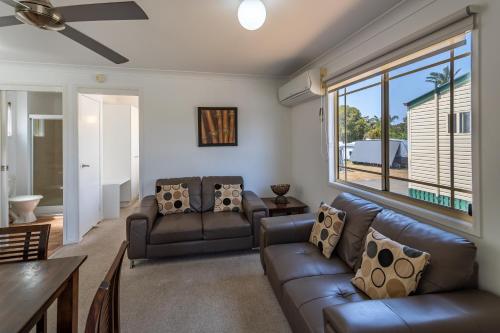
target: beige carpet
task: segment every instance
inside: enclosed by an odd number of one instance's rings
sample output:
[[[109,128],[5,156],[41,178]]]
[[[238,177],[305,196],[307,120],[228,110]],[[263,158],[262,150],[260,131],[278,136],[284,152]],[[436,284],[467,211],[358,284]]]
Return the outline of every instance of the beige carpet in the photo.
[[[290,332],[290,328],[280,308],[260,265],[258,252],[235,253],[193,257],[156,261],[140,261],[133,270],[129,268],[129,261],[125,257],[122,269],[121,296],[121,332],[233,332]],[[80,270],[79,332],[83,332],[87,313],[94,294],[112,261],[125,235],[125,224],[124,219],[131,209],[122,209],[122,217],[118,220],[108,220],[101,223],[87,234],[80,244],[61,247],[52,257],[60,257],[85,254],[89,257]],[[55,308],[49,312],[49,332],[55,332]]]

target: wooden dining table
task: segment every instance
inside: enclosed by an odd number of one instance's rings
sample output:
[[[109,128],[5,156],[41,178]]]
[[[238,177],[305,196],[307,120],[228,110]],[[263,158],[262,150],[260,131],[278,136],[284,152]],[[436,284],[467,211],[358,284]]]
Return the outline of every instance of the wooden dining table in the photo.
[[[37,324],[37,332],[45,332],[47,325],[47,317],[45,313],[52,303],[57,299],[57,332],[76,333],[78,329],[78,290],[79,268],[88,256],[76,256],[44,260],[6,264],[0,265],[0,333],[28,332]]]

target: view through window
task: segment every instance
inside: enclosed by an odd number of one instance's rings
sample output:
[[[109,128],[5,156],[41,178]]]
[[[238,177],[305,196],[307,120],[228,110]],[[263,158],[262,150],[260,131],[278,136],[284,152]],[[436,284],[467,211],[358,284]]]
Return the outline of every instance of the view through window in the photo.
[[[340,181],[376,190],[389,192],[471,214],[472,199],[471,78],[471,33],[465,33],[458,43],[439,52],[434,52],[415,61],[404,64],[398,63],[397,67],[386,66],[375,75],[345,85],[339,84],[329,91],[330,119],[330,181]]]

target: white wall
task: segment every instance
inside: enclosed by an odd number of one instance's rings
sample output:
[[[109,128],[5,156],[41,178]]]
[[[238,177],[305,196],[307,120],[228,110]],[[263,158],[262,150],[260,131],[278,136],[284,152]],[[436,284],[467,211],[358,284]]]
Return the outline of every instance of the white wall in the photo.
[[[143,194],[153,194],[155,179],[163,177],[218,175],[240,175],[244,177],[247,189],[255,191],[259,194],[271,194],[268,186],[273,183],[290,182],[290,132],[290,110],[279,105],[275,96],[279,82],[273,79],[220,75],[143,71],[27,64],[0,63],[0,89],[17,88],[21,85],[35,86],[42,85],[49,90],[63,89],[65,173],[64,181],[65,195],[65,238],[67,242],[78,241],[78,206],[76,197],[78,180],[77,137],[77,91],[94,93],[107,89],[114,94],[120,90],[130,95],[137,91],[140,96],[141,140],[141,185]],[[238,106],[239,147],[201,148],[197,146],[197,121],[196,110],[197,106]],[[99,85],[94,79],[97,72],[107,75],[107,82]]]
[[[103,104],[102,111],[102,127],[103,167],[103,183],[119,179],[129,179],[131,176],[131,105],[115,105]]]
[[[500,196],[500,175],[498,171],[500,164],[498,125],[500,120],[498,89],[498,78],[500,77],[498,32],[500,31],[500,0],[481,0],[474,3],[481,5],[482,11],[479,17],[480,39],[480,111],[481,115],[480,130],[480,177],[482,238],[465,235],[478,245],[478,259],[480,267],[480,284],[483,288],[500,294],[500,235],[500,207],[498,203]],[[403,38],[415,31],[423,28],[470,4],[468,0],[428,0],[426,1],[408,1],[363,31],[354,36],[338,48],[334,49],[311,66],[327,66],[330,70],[339,69]],[[319,148],[319,134],[320,126],[316,116],[320,101],[314,101],[292,108],[292,183],[295,184],[297,194],[312,206],[317,206],[321,200],[329,201],[338,193],[328,186],[327,163],[321,159]]]

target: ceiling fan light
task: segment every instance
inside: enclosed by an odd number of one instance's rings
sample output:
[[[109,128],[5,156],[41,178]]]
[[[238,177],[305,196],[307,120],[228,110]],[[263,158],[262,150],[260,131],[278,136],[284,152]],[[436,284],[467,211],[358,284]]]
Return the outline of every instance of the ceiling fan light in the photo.
[[[238,19],[240,23],[245,29],[253,31],[259,29],[264,23],[266,19],[266,10],[265,6],[261,0],[243,0],[240,5],[238,9]]]

